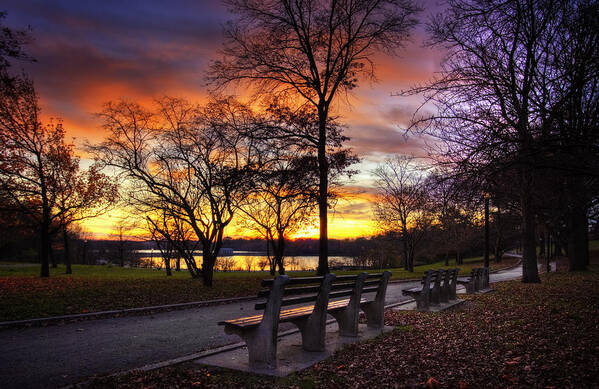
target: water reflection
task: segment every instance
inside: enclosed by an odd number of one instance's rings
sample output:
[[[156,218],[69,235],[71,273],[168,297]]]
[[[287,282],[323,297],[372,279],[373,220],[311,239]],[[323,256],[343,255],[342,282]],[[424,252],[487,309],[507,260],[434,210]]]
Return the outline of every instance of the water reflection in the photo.
[[[226,256],[218,257],[215,270],[220,271],[260,271],[269,270],[268,258],[264,255],[249,253],[246,254],[236,254],[232,256]],[[318,256],[287,256],[284,261],[284,266],[287,271],[315,271],[318,265]],[[147,253],[151,255],[140,258],[141,267],[164,268],[164,263],[162,258],[158,255],[154,255]],[[340,266],[348,266],[353,264],[353,259],[349,257],[339,256],[330,256],[329,261],[329,267]],[[202,255],[195,255],[196,266],[201,267],[202,259]],[[185,262],[181,259],[181,269],[187,269]],[[171,267],[175,268],[175,261],[171,260]]]

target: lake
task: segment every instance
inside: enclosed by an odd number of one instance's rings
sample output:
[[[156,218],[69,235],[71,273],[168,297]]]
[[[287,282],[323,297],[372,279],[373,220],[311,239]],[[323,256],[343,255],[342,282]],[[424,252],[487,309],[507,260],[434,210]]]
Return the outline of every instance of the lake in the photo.
[[[217,270],[237,271],[242,270],[248,271],[269,270],[266,254],[260,252],[238,251],[234,255],[224,256],[219,256],[215,268]],[[284,260],[285,269],[289,271],[307,271],[316,270],[318,263],[318,256],[314,255],[308,256],[286,256]],[[160,267],[164,267],[162,259],[158,250],[138,250],[142,266]],[[352,265],[354,260],[350,257],[342,256],[329,256],[329,266],[333,266]],[[194,256],[198,267],[201,267],[202,257],[200,251]],[[181,267],[186,268],[185,262],[181,260]],[[174,260],[172,266],[174,269]]]

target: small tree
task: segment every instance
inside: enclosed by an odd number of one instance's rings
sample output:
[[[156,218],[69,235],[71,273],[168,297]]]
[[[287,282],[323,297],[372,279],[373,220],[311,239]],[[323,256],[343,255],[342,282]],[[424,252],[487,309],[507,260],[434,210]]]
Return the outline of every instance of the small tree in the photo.
[[[27,217],[31,226],[38,232],[40,261],[42,265],[41,276],[45,277],[49,276],[49,258],[51,237],[61,231],[65,238],[68,226],[75,222],[103,213],[111,206],[116,188],[111,179],[100,173],[95,166],[84,172],[79,170],[79,160],[74,154],[73,146],[64,142],[65,130],[59,121],[45,125],[39,120],[40,110],[38,103],[38,97],[30,80],[19,78],[0,81],[0,142],[3,146],[0,156],[0,189],[10,200],[9,204]],[[70,262],[67,255],[67,271],[70,272]]]
[[[249,228],[254,230],[266,239],[267,243],[272,249],[274,255],[269,257],[271,275],[274,275],[277,267],[280,274],[285,274],[284,261],[285,244],[290,234],[302,227],[307,221],[315,205],[313,193],[314,186],[313,175],[314,171],[310,165],[310,161],[279,150],[274,152],[272,159],[260,172],[256,177],[254,187],[251,193],[240,205],[240,209],[246,218],[244,224]]]
[[[165,98],[158,101],[156,109],[152,111],[135,104],[123,102],[107,104],[100,115],[104,120],[104,127],[111,133],[103,143],[91,148],[104,164],[118,169],[126,180],[130,182],[129,200],[137,207],[159,211],[167,206],[170,216],[179,223],[189,226],[194,235],[194,239],[201,244],[203,255],[201,270],[194,273],[190,259],[188,265],[189,272],[201,276],[206,287],[212,285],[214,267],[218,253],[222,245],[224,231],[233,218],[237,203],[245,196],[250,178],[259,165],[259,159],[251,139],[243,134],[251,133],[251,127],[257,125],[251,110],[230,99],[217,100],[201,108],[181,99]]]
[[[406,157],[397,157],[388,160],[376,169],[374,173],[377,178],[376,185],[379,192],[375,206],[375,215],[383,231],[397,230],[403,246],[403,259],[404,269],[414,272],[414,259],[418,246],[432,222],[432,216],[428,208],[427,193],[425,186],[425,176],[415,165],[412,158]]]

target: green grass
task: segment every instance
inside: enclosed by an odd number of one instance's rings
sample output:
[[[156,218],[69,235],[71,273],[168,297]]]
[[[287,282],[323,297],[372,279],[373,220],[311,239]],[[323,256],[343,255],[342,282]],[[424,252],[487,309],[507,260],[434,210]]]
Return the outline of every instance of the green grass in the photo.
[[[73,275],[66,275],[63,264],[51,269],[51,278],[39,278],[39,266],[24,266],[20,264],[10,263],[0,266],[0,321],[15,320],[118,309],[178,303],[255,295],[259,288],[262,279],[271,277],[268,272],[215,272],[213,286],[209,288],[203,286],[201,280],[192,279],[187,271],[173,272],[173,277],[166,277],[164,270],[159,270],[136,268],[122,268],[114,266],[73,265]],[[408,279],[421,278],[425,270],[443,268],[443,262],[415,267],[415,272],[411,273],[401,269],[387,269],[393,272],[392,279]],[[480,258],[465,260],[465,265],[460,265],[461,274],[469,274],[472,268],[481,266]],[[288,272],[291,277],[312,276],[313,272]],[[492,264],[493,268],[505,266],[511,262],[505,261],[501,264]],[[335,274],[356,274],[362,271],[344,271]]]

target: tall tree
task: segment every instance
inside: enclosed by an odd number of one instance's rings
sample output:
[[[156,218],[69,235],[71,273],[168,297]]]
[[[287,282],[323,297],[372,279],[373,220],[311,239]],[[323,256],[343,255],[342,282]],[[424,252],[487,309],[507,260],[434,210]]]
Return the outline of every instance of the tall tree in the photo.
[[[599,192],[599,5],[596,1],[582,0],[570,2],[564,16],[563,28],[552,46],[554,51],[553,76],[559,81],[548,85],[544,90],[546,96],[550,96],[550,109],[546,110],[544,128],[547,146],[544,155],[549,156],[548,166],[562,179],[564,191],[565,205],[559,208],[566,211],[564,217],[567,226],[569,269],[574,270],[585,270],[589,260],[588,245],[588,218],[593,199]]]
[[[394,53],[403,45],[416,21],[414,16],[419,9],[409,0],[336,0],[332,1],[316,0],[299,1],[279,0],[227,0],[227,6],[238,18],[226,26],[226,42],[222,52],[222,58],[211,65],[210,79],[218,88],[233,83],[246,82],[252,85],[256,93],[269,96],[276,95],[300,105],[305,104],[313,106],[317,111],[318,131],[314,139],[318,149],[320,240],[318,274],[328,273],[328,191],[327,124],[333,102],[339,93],[348,92],[355,88],[362,77],[374,78],[374,59],[379,52]]]
[[[79,158],[74,156],[73,145],[58,145],[63,160],[57,161],[56,176],[52,190],[55,194],[55,217],[57,224],[51,234],[62,232],[64,261],[66,268],[66,274],[72,274],[69,245],[69,228],[75,223],[104,214],[113,207],[118,196],[118,189],[116,181],[99,170],[99,166],[93,165],[85,171],[81,171]]]
[[[402,243],[404,269],[414,272],[414,260],[417,248],[432,221],[430,210],[428,205],[427,192],[425,186],[425,175],[416,165],[411,157],[397,157],[386,161],[374,171],[376,178],[376,186],[379,192],[375,206],[375,215],[384,229],[397,231]]]

